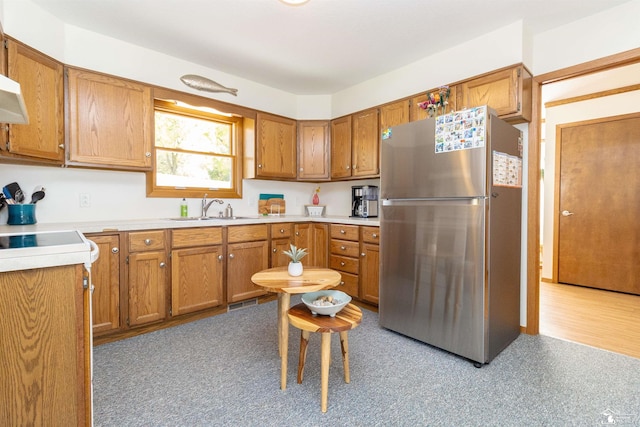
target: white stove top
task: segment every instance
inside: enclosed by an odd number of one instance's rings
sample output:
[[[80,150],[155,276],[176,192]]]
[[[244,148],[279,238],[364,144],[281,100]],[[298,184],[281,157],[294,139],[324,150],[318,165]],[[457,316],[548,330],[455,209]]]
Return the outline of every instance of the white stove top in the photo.
[[[0,272],[74,264],[84,264],[89,268],[93,260],[97,259],[97,247],[92,252],[92,244],[77,230],[65,230],[64,231],[34,232],[0,233]]]

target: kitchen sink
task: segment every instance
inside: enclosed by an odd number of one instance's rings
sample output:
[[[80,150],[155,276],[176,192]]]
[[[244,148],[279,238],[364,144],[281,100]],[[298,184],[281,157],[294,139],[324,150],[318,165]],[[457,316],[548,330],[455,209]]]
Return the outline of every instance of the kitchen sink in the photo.
[[[233,217],[181,217],[169,218],[169,220],[176,221],[192,221],[213,220],[234,220],[245,219],[249,219],[252,217],[235,216],[231,216]]]

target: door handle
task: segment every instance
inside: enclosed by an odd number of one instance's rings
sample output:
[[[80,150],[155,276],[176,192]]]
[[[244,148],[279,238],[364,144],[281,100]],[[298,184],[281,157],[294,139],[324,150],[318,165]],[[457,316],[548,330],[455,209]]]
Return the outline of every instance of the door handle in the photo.
[[[567,217],[573,215],[573,212],[571,212],[567,210],[563,210],[562,212],[562,216],[563,216]]]

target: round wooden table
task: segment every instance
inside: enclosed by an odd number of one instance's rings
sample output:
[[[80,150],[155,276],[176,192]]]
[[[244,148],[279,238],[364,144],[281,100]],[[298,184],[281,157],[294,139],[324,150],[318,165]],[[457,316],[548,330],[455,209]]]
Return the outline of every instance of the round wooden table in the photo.
[[[304,267],[302,276],[290,276],[286,267],[276,267],[255,273],[251,279],[254,284],[270,292],[277,293],[278,300],[278,346],[281,359],[281,389],[286,390],[286,382],[289,326],[287,314],[290,307],[290,295],[317,291],[338,286],[341,282],[341,274],[334,270],[318,267]]]

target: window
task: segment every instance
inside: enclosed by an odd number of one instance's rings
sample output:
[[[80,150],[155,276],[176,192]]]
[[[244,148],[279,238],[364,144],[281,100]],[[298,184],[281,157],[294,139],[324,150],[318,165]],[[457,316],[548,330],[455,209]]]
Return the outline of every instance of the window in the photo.
[[[154,101],[155,117],[154,170],[147,175],[148,195],[162,197],[201,197],[206,192],[209,197],[230,198],[241,198],[242,155],[241,148],[242,118],[221,113],[206,107],[197,107],[174,101],[157,100]]]

